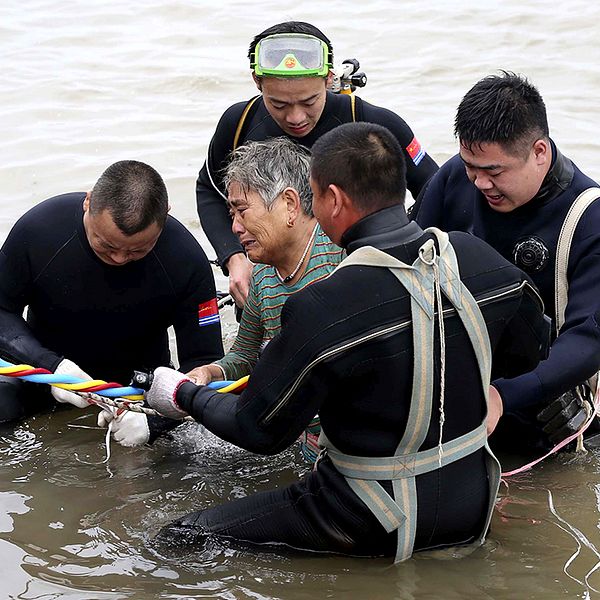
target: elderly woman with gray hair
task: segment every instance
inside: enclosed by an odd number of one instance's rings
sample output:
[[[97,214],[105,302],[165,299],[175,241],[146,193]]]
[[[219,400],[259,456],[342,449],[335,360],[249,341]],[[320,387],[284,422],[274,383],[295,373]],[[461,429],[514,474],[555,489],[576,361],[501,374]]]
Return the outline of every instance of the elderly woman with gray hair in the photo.
[[[243,311],[237,336],[230,351],[221,359],[211,364],[195,368],[187,375],[199,384],[206,384],[213,381],[237,379],[251,373],[258,359],[261,350],[279,331],[282,308],[288,296],[329,275],[343,258],[343,251],[332,243],[319,226],[312,212],[312,194],[309,183],[309,152],[289,139],[281,137],[261,142],[251,142],[237,149],[225,172],[224,180],[228,191],[228,203],[233,222],[232,229],[238,236],[248,257],[254,264],[249,293]],[[314,461],[317,451],[318,419],[314,419],[305,433],[302,448],[305,459]]]

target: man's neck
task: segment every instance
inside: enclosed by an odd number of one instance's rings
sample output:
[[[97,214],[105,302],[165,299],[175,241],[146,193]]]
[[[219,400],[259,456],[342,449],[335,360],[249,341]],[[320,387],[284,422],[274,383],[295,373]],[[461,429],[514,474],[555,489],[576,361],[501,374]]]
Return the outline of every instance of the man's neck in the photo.
[[[385,208],[365,216],[347,229],[342,236],[341,245],[350,253],[360,247],[368,245],[384,250],[402,244],[407,243],[421,236],[423,232],[416,223],[409,220],[403,205],[400,204]]]

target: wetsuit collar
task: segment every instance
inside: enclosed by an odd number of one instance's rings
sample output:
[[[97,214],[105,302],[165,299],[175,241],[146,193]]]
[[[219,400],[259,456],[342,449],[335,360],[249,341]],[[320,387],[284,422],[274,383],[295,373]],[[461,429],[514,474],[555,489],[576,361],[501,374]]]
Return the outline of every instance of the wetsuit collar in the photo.
[[[378,211],[367,216],[358,221],[345,231],[341,240],[341,245],[349,254],[361,246],[372,246],[381,250],[385,250],[409,243],[421,237],[424,232],[414,221],[410,221],[403,206],[396,205]]]
[[[561,154],[554,142],[550,140],[552,155],[552,164],[548,172],[545,177],[539,190],[532,200],[537,204],[545,203],[551,201],[567,189],[570,185],[572,181],[574,173],[574,168],[572,162]]]

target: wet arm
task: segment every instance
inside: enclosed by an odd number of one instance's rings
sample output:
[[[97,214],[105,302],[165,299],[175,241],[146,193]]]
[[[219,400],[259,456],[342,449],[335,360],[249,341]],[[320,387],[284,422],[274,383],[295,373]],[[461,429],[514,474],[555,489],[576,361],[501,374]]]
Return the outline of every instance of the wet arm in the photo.
[[[236,338],[229,352],[221,359],[215,362],[224,369],[227,379],[235,380],[251,373],[258,360],[262,342],[264,337],[264,330],[261,322],[260,307],[258,303],[256,285],[253,278],[248,297],[244,307]]]
[[[11,232],[0,252],[0,354],[4,359],[14,363],[23,363],[53,371],[64,357],[45,347],[40,343],[23,317],[23,311],[28,302],[28,290],[31,284],[32,276],[29,263],[24,249],[25,245],[22,241],[22,234],[16,226]]]
[[[198,176],[196,184],[196,199],[198,213],[202,227],[217,255],[218,260],[226,275],[228,274],[226,267],[227,260],[234,254],[244,251],[237,237],[231,230],[231,220],[226,203],[226,191],[223,185],[222,172],[227,164],[232,148],[236,127],[243,109],[244,103],[230,107],[224,114],[218,124],[214,135],[209,145],[206,160]]]
[[[188,383],[182,385],[177,394],[177,404],[219,437],[253,452],[267,454],[276,454],[293,443],[319,410],[321,399],[327,397],[329,383],[314,370],[310,370],[294,387],[293,393],[287,394],[298,377],[314,357],[318,347],[319,327],[307,331],[305,318],[299,317],[303,311],[297,310],[293,297],[287,301],[282,314],[285,323],[280,334],[271,341],[263,353],[254,370],[247,389],[240,396],[219,393],[205,387],[198,387]]]
[[[548,358],[540,362],[536,368],[520,376],[510,379],[503,379],[493,382],[502,396],[506,411],[531,406],[543,406],[592,376],[600,367],[600,310],[595,291],[600,272],[600,247],[598,253],[589,253],[580,261],[571,278],[565,324],[558,336],[552,344]]]

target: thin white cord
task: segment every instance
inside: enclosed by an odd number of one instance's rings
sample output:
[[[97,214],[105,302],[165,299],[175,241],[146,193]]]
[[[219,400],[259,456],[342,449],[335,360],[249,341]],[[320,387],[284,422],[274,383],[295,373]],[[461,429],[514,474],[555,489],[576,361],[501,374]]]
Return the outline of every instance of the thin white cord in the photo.
[[[446,352],[445,341],[445,333],[439,265],[439,259],[432,239],[429,244],[424,245],[420,250],[419,257],[426,264],[432,267],[434,280],[435,300],[437,308],[440,344],[440,381],[439,428],[438,451],[439,468],[442,468],[443,450],[443,429],[445,422],[445,356]],[[431,259],[425,258],[425,252],[431,252]],[[434,307],[434,321],[435,319],[435,305]]]
[[[564,531],[574,539],[578,546],[576,550],[566,562],[562,570],[567,576],[581,585],[599,594],[600,591],[592,586],[589,582],[590,577],[600,566],[600,554],[596,548],[580,530],[570,524],[558,514],[554,506],[552,494],[550,490],[548,490],[549,507],[551,512],[565,527],[555,523],[558,527]],[[596,563],[586,574],[583,581],[575,577],[568,572],[569,567],[579,555],[582,549],[582,543],[592,551],[599,560]]]

